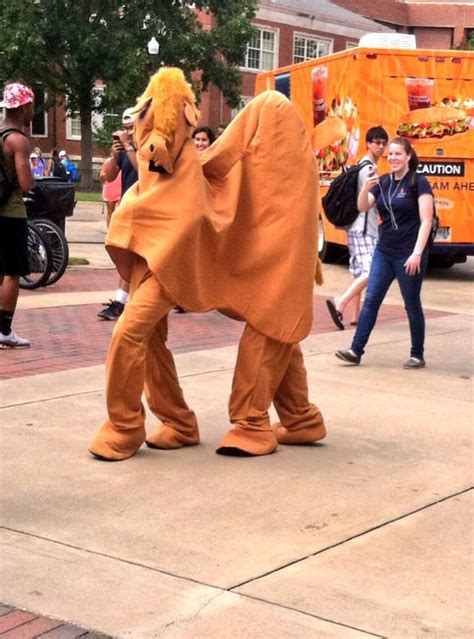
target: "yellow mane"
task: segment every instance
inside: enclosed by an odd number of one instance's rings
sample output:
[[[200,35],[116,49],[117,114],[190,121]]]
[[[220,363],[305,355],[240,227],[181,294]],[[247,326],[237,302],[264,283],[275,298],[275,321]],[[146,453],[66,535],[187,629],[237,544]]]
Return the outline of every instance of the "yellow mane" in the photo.
[[[195,97],[191,86],[186,80],[181,69],[169,67],[163,67],[156,73],[152,77],[145,91],[138,99],[139,104],[151,97],[154,116],[154,127],[168,142],[172,139],[176,126],[179,107],[186,101],[195,108]]]

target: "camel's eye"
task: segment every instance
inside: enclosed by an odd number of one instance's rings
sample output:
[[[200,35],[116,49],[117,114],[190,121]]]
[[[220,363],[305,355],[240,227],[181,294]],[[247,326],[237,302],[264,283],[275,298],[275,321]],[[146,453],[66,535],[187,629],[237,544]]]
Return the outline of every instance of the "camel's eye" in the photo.
[[[150,146],[150,152],[153,152],[155,147],[154,146],[152,143]]]
[[[151,98],[150,100],[141,111],[140,110],[139,117],[140,119],[144,119],[145,116],[148,111],[151,102]]]

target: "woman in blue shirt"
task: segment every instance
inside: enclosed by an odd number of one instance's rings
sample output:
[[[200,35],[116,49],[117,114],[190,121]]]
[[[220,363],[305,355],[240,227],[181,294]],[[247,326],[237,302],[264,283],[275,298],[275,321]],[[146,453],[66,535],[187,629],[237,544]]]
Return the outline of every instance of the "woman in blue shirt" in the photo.
[[[359,194],[358,207],[361,212],[376,204],[380,216],[379,241],[373,257],[366,296],[356,331],[350,349],[336,352],[338,358],[348,363],[359,364],[377,317],[378,311],[393,280],[397,279],[408,316],[411,338],[410,358],[404,363],[404,368],[421,368],[425,366],[424,351],[425,322],[420,296],[422,283],[428,260],[428,240],[431,230],[433,211],[433,194],[428,181],[424,176],[416,174],[418,159],[415,151],[406,138],[396,138],[389,144],[388,159],[392,172],[379,178],[374,172],[369,175]]]

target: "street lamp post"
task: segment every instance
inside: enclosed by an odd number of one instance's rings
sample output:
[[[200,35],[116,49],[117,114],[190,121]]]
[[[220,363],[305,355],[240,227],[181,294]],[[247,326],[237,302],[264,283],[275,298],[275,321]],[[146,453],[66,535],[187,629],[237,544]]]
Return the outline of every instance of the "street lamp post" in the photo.
[[[153,56],[158,55],[160,47],[159,43],[154,36],[150,39],[150,40],[147,45],[148,53]]]
[[[156,62],[160,47],[159,43],[154,36],[148,41],[147,48],[149,56],[150,71],[149,72],[150,77],[155,73],[157,66]]]

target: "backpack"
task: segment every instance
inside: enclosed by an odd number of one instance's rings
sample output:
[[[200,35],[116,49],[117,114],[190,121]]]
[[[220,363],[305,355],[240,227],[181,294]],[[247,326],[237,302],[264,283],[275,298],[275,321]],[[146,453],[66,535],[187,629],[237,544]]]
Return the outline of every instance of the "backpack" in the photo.
[[[433,214],[430,234],[428,238],[427,244],[425,248],[431,249],[435,239],[439,226],[440,221],[436,211],[436,208],[433,197]],[[418,176],[419,174],[415,171],[411,171],[411,174],[408,187],[413,191],[417,205],[417,211],[419,215],[418,206]],[[380,180],[380,184],[382,188],[382,180],[390,179],[390,175],[385,175]]]
[[[433,214],[430,234],[428,238],[427,247],[430,250],[435,240],[439,225],[440,221],[436,211],[436,205],[435,207],[434,196],[433,198]],[[418,174],[415,170],[410,178],[409,187],[415,192],[416,198],[418,204]]]
[[[1,141],[0,144],[0,206],[3,206],[7,202],[11,195],[13,190],[13,181],[7,171],[4,164],[3,144],[5,135],[15,131],[24,134],[19,129],[12,127],[3,130],[0,134]]]
[[[66,181],[68,180],[68,176],[65,168],[62,163],[58,160],[53,160],[52,176],[60,178]]]
[[[338,228],[346,228],[352,224],[357,218],[360,213],[357,206],[358,192],[358,176],[362,168],[373,163],[367,160],[352,166],[335,178],[332,182],[327,192],[322,198],[322,205],[327,218],[332,224]]]
[[[77,182],[79,179],[79,173],[76,164],[72,161],[68,159],[63,165],[66,171],[68,179],[73,182]]]

